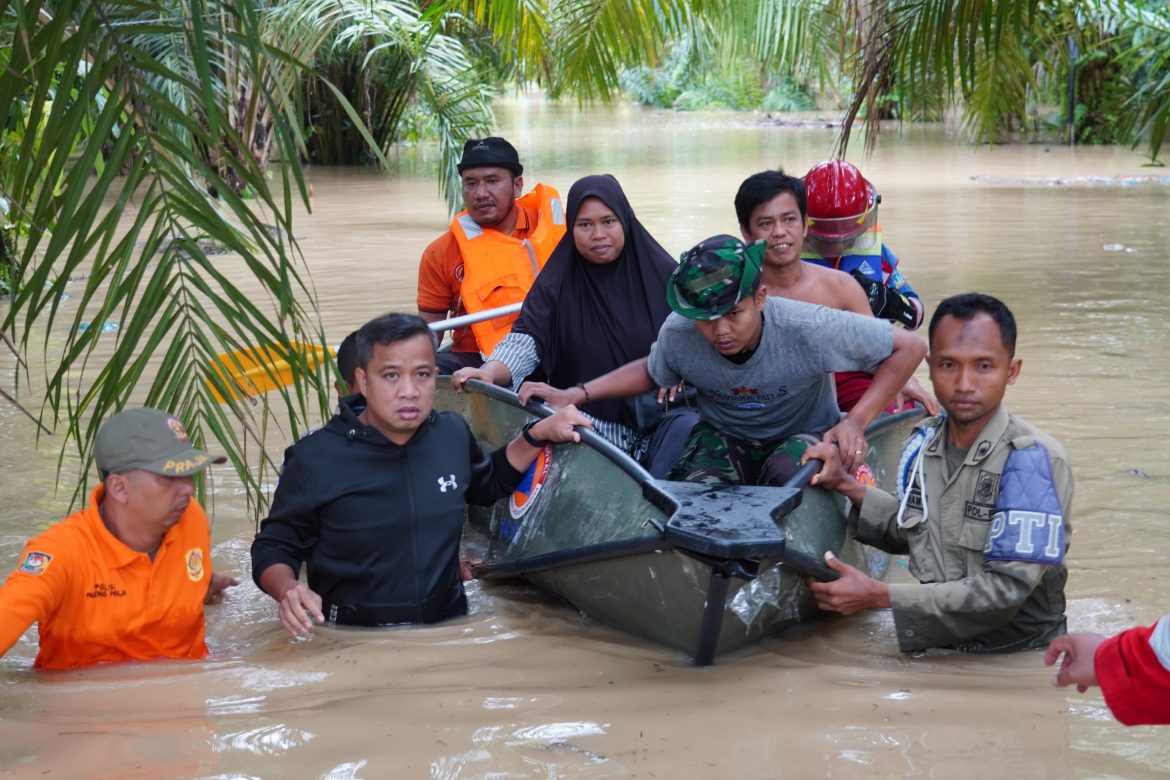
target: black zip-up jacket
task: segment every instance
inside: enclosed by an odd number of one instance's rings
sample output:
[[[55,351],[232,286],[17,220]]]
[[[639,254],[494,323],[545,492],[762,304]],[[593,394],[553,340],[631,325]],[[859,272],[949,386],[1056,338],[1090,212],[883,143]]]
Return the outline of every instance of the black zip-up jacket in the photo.
[[[459,570],[459,545],[467,502],[487,506],[514,490],[524,476],[508,463],[504,447],[486,456],[464,420],[454,412],[433,412],[404,446],[396,445],[357,418],[366,401],[359,395],[342,399],[338,413],[322,428],[288,448],[270,512],[251,547],[253,579],[259,585],[261,572],[275,563],[286,563],[297,573],[306,562],[309,587],[322,597],[324,617],[332,622],[354,625],[433,622],[466,612],[467,605]]]

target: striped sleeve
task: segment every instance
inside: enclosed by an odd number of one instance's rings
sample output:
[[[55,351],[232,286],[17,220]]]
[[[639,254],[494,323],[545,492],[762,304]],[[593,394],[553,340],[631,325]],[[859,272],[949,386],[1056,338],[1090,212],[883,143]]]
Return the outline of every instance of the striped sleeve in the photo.
[[[515,392],[522,383],[536,368],[540,361],[535,341],[529,334],[512,332],[503,338],[495,348],[488,359],[503,363],[510,371],[512,378],[512,388]],[[648,446],[649,438],[620,423],[601,419],[588,415],[594,424],[594,431],[600,436],[624,451],[636,460],[644,454]]]
[[[535,340],[529,334],[511,332],[498,343],[489,357],[489,361],[494,360],[502,363],[509,369],[512,379],[512,390],[517,391],[520,385],[536,368],[540,361],[540,357],[537,350]]]

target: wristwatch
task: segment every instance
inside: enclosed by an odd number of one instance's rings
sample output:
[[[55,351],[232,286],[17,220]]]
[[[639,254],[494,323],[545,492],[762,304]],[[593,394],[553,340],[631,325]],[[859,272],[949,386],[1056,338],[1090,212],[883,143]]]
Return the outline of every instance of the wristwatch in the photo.
[[[539,439],[533,436],[531,432],[532,427],[537,424],[540,420],[532,420],[523,426],[521,433],[525,441],[530,445],[537,448],[543,448],[552,444],[552,442],[547,440]]]

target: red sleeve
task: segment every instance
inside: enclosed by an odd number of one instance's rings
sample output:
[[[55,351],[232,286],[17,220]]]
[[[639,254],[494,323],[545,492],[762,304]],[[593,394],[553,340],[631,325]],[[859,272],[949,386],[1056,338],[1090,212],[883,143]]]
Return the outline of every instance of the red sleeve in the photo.
[[[448,313],[456,310],[460,289],[457,279],[457,270],[462,261],[453,235],[449,231],[430,244],[423,253],[419,268],[417,294],[417,307],[421,311]]]
[[[1117,720],[1127,725],[1170,724],[1170,615],[1153,626],[1130,629],[1108,639],[1099,646],[1094,659],[1095,671],[1107,704]]]

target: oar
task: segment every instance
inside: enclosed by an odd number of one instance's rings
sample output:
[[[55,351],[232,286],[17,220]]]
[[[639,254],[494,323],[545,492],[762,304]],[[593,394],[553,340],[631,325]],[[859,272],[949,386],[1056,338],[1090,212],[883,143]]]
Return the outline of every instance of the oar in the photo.
[[[220,379],[219,384],[208,377],[206,383],[214,399],[220,404],[229,398],[251,397],[277,388],[292,385],[293,371],[287,360],[281,357],[276,346],[257,346],[218,355],[211,363],[212,370]],[[437,333],[496,318],[511,315],[521,310],[523,303],[515,303],[428,324],[430,330]],[[303,354],[311,367],[315,368],[327,355],[335,357],[335,349],[298,342],[294,342],[282,348]],[[221,392],[220,385],[227,385],[228,397]]]

